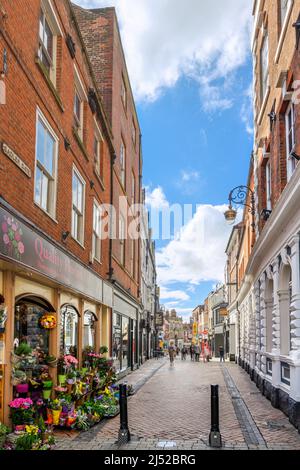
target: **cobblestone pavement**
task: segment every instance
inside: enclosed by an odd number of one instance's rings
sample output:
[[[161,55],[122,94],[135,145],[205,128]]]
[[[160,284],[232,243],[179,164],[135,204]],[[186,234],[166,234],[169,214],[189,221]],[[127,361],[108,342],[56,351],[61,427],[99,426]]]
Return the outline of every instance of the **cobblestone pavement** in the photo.
[[[138,391],[128,400],[129,427],[132,437],[131,443],[121,447],[122,450],[151,450],[155,449],[184,450],[209,450],[208,439],[210,428],[210,384],[219,384],[220,406],[220,429],[222,437],[223,449],[275,449],[300,450],[300,435],[282,412],[273,408],[268,400],[260,394],[254,383],[250,381],[249,376],[235,364],[212,362],[206,364],[187,361],[183,362],[178,359],[172,368],[166,360],[152,360],[124,379]],[[59,433],[57,449],[78,450],[110,450],[119,449],[116,443],[119,429],[119,417],[102,423],[85,433]]]

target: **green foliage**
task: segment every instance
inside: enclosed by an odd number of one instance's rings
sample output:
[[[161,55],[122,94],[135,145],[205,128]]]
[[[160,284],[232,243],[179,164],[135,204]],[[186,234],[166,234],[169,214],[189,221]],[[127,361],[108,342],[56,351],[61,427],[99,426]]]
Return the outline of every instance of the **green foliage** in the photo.
[[[31,434],[25,433],[25,434],[21,436],[16,440],[16,444],[15,449],[16,450],[22,451],[31,450],[34,448],[38,448],[39,445],[41,441],[38,435]]]
[[[46,429],[46,426],[44,420],[42,416],[39,416],[36,422],[36,423],[39,428],[42,434],[43,433],[44,433]]]
[[[4,435],[9,434],[10,430],[8,427],[1,423],[0,424],[0,436]]]
[[[109,352],[109,350],[107,346],[104,346],[100,347],[99,353],[101,354],[105,354]]]
[[[32,353],[32,349],[27,343],[23,342],[22,342],[15,351],[15,354],[19,356],[25,355],[26,356],[30,355]]]

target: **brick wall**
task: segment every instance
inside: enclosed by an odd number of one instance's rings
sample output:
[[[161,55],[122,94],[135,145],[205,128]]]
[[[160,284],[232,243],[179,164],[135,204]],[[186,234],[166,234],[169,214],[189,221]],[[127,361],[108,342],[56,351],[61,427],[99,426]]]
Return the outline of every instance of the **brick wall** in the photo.
[[[114,8],[87,10],[77,7],[73,7],[92,63],[99,90],[103,100],[106,112],[112,124],[114,148],[117,156],[114,167],[113,183],[114,206],[118,214],[119,208],[119,197],[125,197],[128,201],[127,210],[130,205],[132,193],[132,173],[135,179],[136,204],[140,202],[140,130],[136,111],[119,32],[117,20]],[[112,266],[114,270],[114,278],[137,299],[139,295],[140,275],[140,264],[139,259],[140,245],[139,240],[135,241],[135,273],[134,278],[131,271],[132,245],[128,239],[125,244],[125,265],[123,266],[120,259],[121,248],[120,242],[117,238],[112,245],[113,257]],[[126,149],[126,181],[124,189],[121,183],[120,148],[122,139]],[[127,93],[127,105],[125,110],[121,96],[122,78],[125,82]],[[136,143],[134,144],[132,137],[132,125],[133,119],[136,127]],[[126,222],[130,223],[130,216]],[[117,232],[119,225],[117,220]]]
[[[2,58],[3,49],[7,48],[8,64],[8,73],[5,79],[7,94],[7,104],[0,107],[0,140],[7,143],[32,171],[32,175],[30,179],[0,151],[0,194],[10,204],[61,245],[61,236],[63,231],[71,231],[72,189],[72,169],[74,164],[86,181],[84,247],[80,246],[76,241],[69,237],[63,246],[85,264],[89,266],[89,257],[92,246],[92,215],[94,198],[100,203],[110,203],[110,150],[112,146],[109,140],[111,131],[104,115],[98,116],[97,121],[104,137],[103,150],[103,180],[102,185],[94,171],[93,143],[94,139],[94,116],[88,103],[84,103],[84,129],[83,146],[79,145],[73,133],[74,119],[73,115],[74,103],[74,63],[76,65],[87,93],[90,87],[95,89],[96,85],[93,79],[87,59],[83,51],[82,43],[76,27],[72,20],[70,5],[68,1],[52,0],[63,35],[57,42],[57,82],[56,91],[52,90],[36,61],[39,38],[40,0],[14,0],[1,0],[1,6],[7,17],[0,19],[0,54]],[[37,107],[41,110],[59,140],[57,201],[55,221],[47,215],[34,203],[34,187]],[[91,267],[106,279],[109,265],[109,240],[102,241],[102,264],[95,262]],[[72,59],[65,40],[68,33],[72,36],[76,46],[76,58]],[[65,136],[70,140],[71,149],[67,151],[64,145]],[[91,190],[90,181],[95,184]]]

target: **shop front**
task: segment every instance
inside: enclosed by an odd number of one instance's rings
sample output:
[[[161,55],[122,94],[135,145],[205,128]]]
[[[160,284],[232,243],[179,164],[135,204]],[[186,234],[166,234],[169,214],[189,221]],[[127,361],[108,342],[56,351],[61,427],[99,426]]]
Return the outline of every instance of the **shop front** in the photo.
[[[133,370],[137,367],[138,361],[138,340],[137,342],[138,334],[138,313],[137,315],[138,310],[134,303],[129,302],[121,293],[114,291],[114,298],[113,326],[112,331],[112,355],[114,363],[114,366],[119,374],[122,374],[129,370]]]
[[[77,359],[79,367],[83,366],[85,350],[94,350],[98,352],[101,346],[107,347],[111,355],[111,316],[113,295],[111,287],[98,276],[56,245],[13,211],[10,207],[0,204],[0,422],[9,423],[9,404],[13,398],[18,397],[19,390],[27,390],[28,380],[32,384],[43,368],[48,368],[54,388],[57,382],[57,362],[60,357],[69,355]],[[27,358],[20,366],[20,356]],[[1,323],[4,313],[7,318]]]

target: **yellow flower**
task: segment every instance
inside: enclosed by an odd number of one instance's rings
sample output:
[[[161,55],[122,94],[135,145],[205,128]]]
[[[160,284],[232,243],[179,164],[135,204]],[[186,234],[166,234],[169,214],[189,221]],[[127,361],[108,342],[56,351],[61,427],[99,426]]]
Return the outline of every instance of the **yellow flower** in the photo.
[[[33,435],[37,435],[39,431],[39,430],[38,426],[32,425],[26,425],[25,429],[26,431],[26,433]]]

